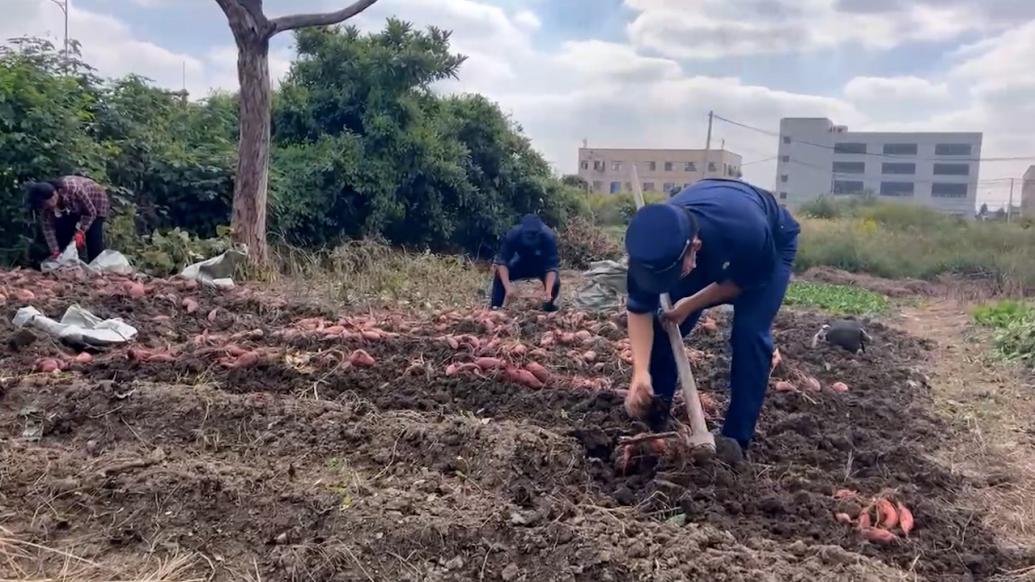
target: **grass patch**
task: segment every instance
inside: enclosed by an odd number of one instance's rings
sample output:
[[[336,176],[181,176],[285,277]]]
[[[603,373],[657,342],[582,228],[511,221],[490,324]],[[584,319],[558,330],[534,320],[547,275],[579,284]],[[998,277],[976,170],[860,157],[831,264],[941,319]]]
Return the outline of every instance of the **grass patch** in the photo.
[[[284,282],[295,287],[298,294],[344,306],[363,308],[393,307],[431,308],[468,306],[486,303],[489,280],[489,269],[461,256],[409,251],[393,247],[378,241],[358,240],[348,242],[330,250],[312,251],[283,246],[274,251],[276,272]]]
[[[1035,306],[1027,302],[1011,300],[1002,300],[977,307],[973,311],[972,315],[976,323],[994,329],[994,348],[998,356],[1008,360],[1021,362],[1030,367],[1035,366]]]
[[[891,304],[887,297],[878,293],[857,287],[805,281],[793,281],[788,289],[785,299],[785,305],[818,309],[838,315],[875,315],[887,312]]]
[[[894,279],[915,278],[930,280],[942,275],[955,275],[989,282],[995,292],[1015,294],[1035,288],[1035,229],[1028,225],[970,221],[947,216],[925,208],[881,202],[838,205],[827,201],[820,210],[807,208],[799,213],[803,228],[795,267],[802,270],[817,266],[827,266]]]

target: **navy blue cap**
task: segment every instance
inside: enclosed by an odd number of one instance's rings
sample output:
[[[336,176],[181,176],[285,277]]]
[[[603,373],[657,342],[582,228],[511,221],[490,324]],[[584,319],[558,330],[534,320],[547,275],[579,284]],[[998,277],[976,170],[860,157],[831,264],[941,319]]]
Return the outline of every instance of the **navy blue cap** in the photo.
[[[661,293],[669,291],[680,279],[682,272],[682,259],[694,233],[689,216],[683,208],[670,204],[650,204],[638,210],[627,228],[625,242],[629,258],[629,272],[637,286],[646,291]]]

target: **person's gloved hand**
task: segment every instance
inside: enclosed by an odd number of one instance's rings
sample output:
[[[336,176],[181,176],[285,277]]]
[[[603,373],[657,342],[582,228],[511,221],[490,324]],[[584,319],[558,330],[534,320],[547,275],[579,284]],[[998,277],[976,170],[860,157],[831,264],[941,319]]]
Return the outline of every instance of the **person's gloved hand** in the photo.
[[[86,247],[85,234],[81,231],[77,231],[74,236],[74,241],[77,249],[81,250]]]

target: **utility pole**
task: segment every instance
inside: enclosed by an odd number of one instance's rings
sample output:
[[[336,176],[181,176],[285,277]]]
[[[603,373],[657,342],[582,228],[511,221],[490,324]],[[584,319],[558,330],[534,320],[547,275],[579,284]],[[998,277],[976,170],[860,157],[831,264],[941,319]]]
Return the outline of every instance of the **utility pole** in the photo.
[[[1006,222],[1009,223],[1011,222],[1011,218],[1013,205],[1014,180],[1012,177],[1010,180],[1010,189],[1009,198],[1006,216]]]
[[[50,1],[62,10],[64,18],[64,28],[63,51],[63,55],[65,62],[65,66],[67,67],[69,44],[68,25],[69,15],[68,0],[52,0]]]
[[[714,115],[713,111],[709,111],[708,118],[708,124],[706,142],[704,161],[704,167],[702,171],[705,178],[708,178],[708,171],[710,160],[710,151],[712,132],[713,119]]]

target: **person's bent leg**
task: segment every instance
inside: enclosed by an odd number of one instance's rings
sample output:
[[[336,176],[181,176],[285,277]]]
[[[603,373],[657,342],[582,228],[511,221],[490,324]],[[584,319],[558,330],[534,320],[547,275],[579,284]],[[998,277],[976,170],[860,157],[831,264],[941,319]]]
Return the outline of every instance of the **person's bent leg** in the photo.
[[[91,262],[106,249],[104,233],[105,218],[98,217],[93,222],[90,227],[85,233],[85,239],[87,255],[87,263]]]
[[[557,301],[559,295],[561,286],[559,272],[553,271],[554,275],[554,279],[551,291],[551,297],[550,301],[544,301],[542,307],[544,311],[552,312],[558,310]],[[545,286],[550,272],[548,272],[539,278],[541,283]]]
[[[793,261],[793,251],[777,268],[771,281],[765,287],[746,292],[734,302],[734,319],[731,337],[732,353],[730,380],[730,401],[721,435],[735,439],[745,451],[752,440],[768,385],[773,345],[771,330],[774,319],[782,303],[790,279]]]
[[[505,299],[506,292],[497,269],[494,268],[494,271],[490,294],[490,307],[493,309],[498,309],[503,306]]]

